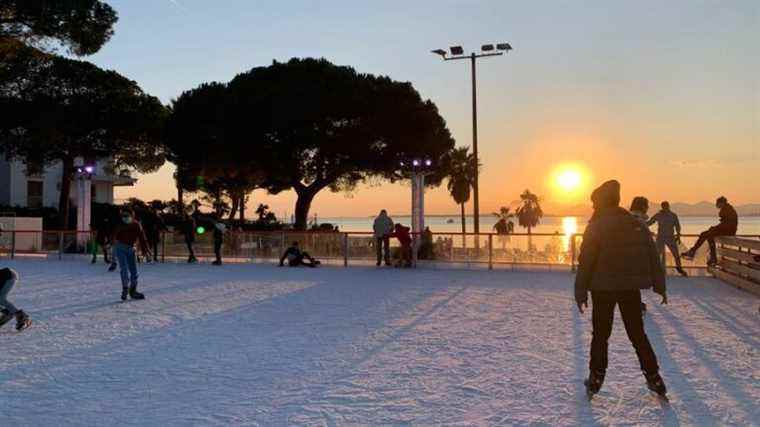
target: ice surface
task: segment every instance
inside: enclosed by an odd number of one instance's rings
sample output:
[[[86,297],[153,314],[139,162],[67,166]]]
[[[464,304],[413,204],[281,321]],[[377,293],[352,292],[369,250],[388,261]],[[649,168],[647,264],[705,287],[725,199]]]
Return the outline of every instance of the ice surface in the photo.
[[[0,332],[0,425],[298,425],[399,424],[508,425],[543,424],[750,425],[760,420],[760,299],[710,279],[670,279],[670,306],[660,306],[656,294],[644,292],[649,311],[645,323],[670,391],[671,405],[663,405],[648,392],[619,318],[610,345],[610,367],[603,391],[589,404],[581,382],[586,374],[591,315],[579,315],[572,300],[572,276],[567,273],[550,273],[350,268],[290,269],[264,265],[141,265],[141,283],[148,300],[120,303],[118,273],[107,273],[104,266],[72,261],[5,261],[21,273],[21,281],[10,298],[30,313],[36,323],[20,335],[7,324]]]

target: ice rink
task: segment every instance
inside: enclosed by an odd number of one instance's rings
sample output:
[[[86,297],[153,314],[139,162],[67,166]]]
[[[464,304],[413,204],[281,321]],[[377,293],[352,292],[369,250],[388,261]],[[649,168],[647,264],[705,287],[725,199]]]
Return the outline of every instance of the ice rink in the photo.
[[[2,261],[0,265],[15,268],[22,278],[10,298],[36,321],[29,330],[17,334],[10,323],[0,330],[0,425],[332,425],[385,424],[512,425],[543,424],[750,425],[760,420],[760,299],[708,278],[669,280],[670,306],[659,306],[659,298],[648,290],[644,294],[649,307],[645,325],[660,362],[671,400],[667,406],[649,393],[619,318],[610,345],[610,367],[602,393],[588,403],[582,381],[587,374],[590,314],[579,315],[573,301],[571,273],[376,269],[372,267],[294,269],[263,265],[141,265],[141,288],[148,300],[121,303],[118,273],[107,273],[103,264],[92,265],[78,261]]]

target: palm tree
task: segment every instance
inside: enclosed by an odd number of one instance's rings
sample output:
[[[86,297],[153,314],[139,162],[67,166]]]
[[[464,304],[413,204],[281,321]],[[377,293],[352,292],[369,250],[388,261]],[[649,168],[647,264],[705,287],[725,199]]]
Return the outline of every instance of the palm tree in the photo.
[[[462,233],[466,233],[466,228],[465,205],[470,199],[472,185],[476,168],[474,156],[469,151],[469,147],[454,148],[449,154],[449,172],[447,188],[455,202],[460,205],[461,211]]]
[[[536,227],[539,223],[543,215],[543,212],[540,205],[540,198],[526,189],[520,196],[521,201],[521,205],[517,208],[516,213],[519,225],[523,227],[527,228],[529,237],[529,248],[532,246],[530,237],[532,228]]]
[[[470,200],[471,192],[471,183],[467,180],[460,177],[450,177],[448,184],[448,189],[450,194],[457,204],[459,204],[461,209],[461,221],[462,233],[466,233],[466,225],[465,204]]]
[[[499,211],[500,212],[494,212],[493,214],[497,219],[498,220],[502,220],[509,221],[510,219],[515,217],[515,214],[511,212],[511,208],[509,207],[502,206]]]

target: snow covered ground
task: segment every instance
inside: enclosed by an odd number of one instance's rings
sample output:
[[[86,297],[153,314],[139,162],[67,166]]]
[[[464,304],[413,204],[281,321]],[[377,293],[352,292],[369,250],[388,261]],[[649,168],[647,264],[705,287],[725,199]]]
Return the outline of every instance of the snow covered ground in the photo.
[[[671,404],[665,406],[648,393],[619,318],[611,342],[609,375],[602,393],[589,404],[583,389],[590,332],[590,314],[579,315],[572,301],[572,276],[567,273],[550,273],[426,270],[406,271],[366,268],[281,269],[265,265],[142,265],[142,282],[147,301],[118,303],[118,274],[78,261],[3,261],[20,272],[23,279],[11,297],[36,320],[32,328],[18,335],[8,324],[0,332],[0,425],[304,425],[391,424],[509,425],[542,424],[751,425],[760,421],[760,299],[710,279],[670,279],[671,305],[660,306],[655,294],[644,293],[650,310],[645,323],[670,390]]]

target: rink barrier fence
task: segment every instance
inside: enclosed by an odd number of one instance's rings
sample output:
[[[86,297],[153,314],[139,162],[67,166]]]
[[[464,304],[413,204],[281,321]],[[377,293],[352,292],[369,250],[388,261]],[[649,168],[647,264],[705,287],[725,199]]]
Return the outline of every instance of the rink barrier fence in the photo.
[[[734,286],[745,290],[760,297],[760,241],[738,237],[718,237],[716,241],[718,252],[719,262],[715,267],[711,267],[710,272],[718,278],[727,283]]]
[[[432,233],[432,241],[423,241],[422,235],[415,235],[414,263],[418,265],[441,267],[499,269],[528,267],[552,269],[575,270],[583,234],[535,233],[515,233],[507,235],[492,233]],[[291,241],[299,241],[302,248],[313,256],[329,264],[344,265],[373,265],[376,259],[375,242],[372,232],[288,231],[230,231],[226,232],[222,252],[226,262],[275,262]],[[51,258],[63,259],[92,253],[93,249],[98,249],[98,259],[102,258],[102,251],[94,243],[94,232],[69,230],[6,230],[0,237],[0,256]],[[161,233],[159,244],[159,261],[164,262],[176,262],[187,258],[188,254],[182,234],[174,232]],[[214,259],[212,232],[196,235],[194,250],[198,259],[202,261]],[[682,260],[685,269],[698,273],[707,273],[706,244],[693,261]],[[730,241],[722,241],[720,249],[722,254],[730,255],[748,248],[729,245]],[[738,239],[760,248],[760,235],[740,235]],[[681,247],[683,251],[699,237],[695,234],[683,234]],[[673,256],[666,250],[662,257],[670,273],[675,268]],[[390,240],[393,259],[398,256],[399,246],[395,238]],[[734,261],[743,262],[727,256],[727,265]]]

